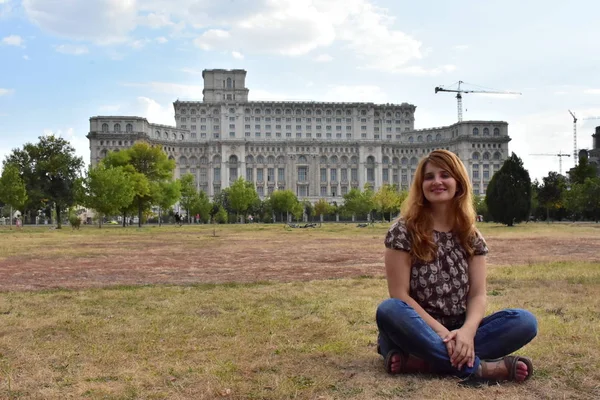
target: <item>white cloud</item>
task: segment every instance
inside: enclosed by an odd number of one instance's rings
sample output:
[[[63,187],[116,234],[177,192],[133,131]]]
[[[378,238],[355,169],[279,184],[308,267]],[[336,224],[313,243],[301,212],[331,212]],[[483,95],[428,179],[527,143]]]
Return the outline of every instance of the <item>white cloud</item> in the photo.
[[[42,29],[59,36],[77,40],[89,40],[101,44],[109,44],[126,40],[127,35],[135,26],[133,22],[136,17],[136,0],[88,0],[84,1],[74,0],[49,1],[45,0],[23,0],[22,4],[27,17]]]
[[[426,68],[419,66],[415,66],[401,67],[394,69],[390,69],[390,71],[403,74],[417,76],[437,76],[441,74],[451,72],[456,70],[456,66],[452,65],[445,65],[440,67],[434,68]]]
[[[166,94],[179,97],[180,98],[190,98],[197,99],[202,97],[203,86],[192,85],[188,85],[164,82],[150,82],[148,83],[124,83],[123,86],[127,87],[146,88],[153,92],[158,93]]]
[[[453,49],[460,51],[463,51],[468,49],[469,47],[469,45],[457,45],[453,46]]]
[[[2,44],[12,46],[20,47],[24,47],[24,39],[21,37],[17,35],[9,35],[11,36],[4,37],[2,40]]]
[[[536,178],[540,179],[547,175],[550,170],[558,172],[559,164],[558,157],[548,156],[534,156],[530,154],[558,154],[559,152],[571,154],[571,157],[563,157],[562,162],[563,174],[574,165],[573,154],[573,129],[572,118],[563,108],[540,113],[530,114],[510,122],[509,133],[512,139],[510,149],[523,159],[525,167],[529,170],[532,180]],[[578,124],[577,139],[578,149],[591,148],[591,135],[593,131],[592,125],[584,129],[585,122]],[[600,115],[600,107],[577,110],[579,115]]]
[[[244,55],[236,51],[234,51],[231,53],[233,58],[240,60],[244,59]]]
[[[90,156],[89,141],[86,137],[87,132],[79,134],[76,132],[74,128],[58,129],[52,129],[48,128],[43,130],[43,134],[46,136],[51,136],[60,137],[68,141],[75,150],[76,155],[82,157],[85,164],[86,164],[86,168],[90,161]]]
[[[238,1],[233,8],[230,3],[211,0],[88,0],[84,2],[77,0],[52,1],[42,0],[23,0],[23,7],[28,18],[46,31],[75,40],[86,40],[98,44],[110,44],[127,42],[138,26],[167,29],[176,37],[196,36],[192,43],[206,51],[218,50],[236,54],[273,54],[295,57],[308,55],[312,52],[335,45],[341,47],[343,52],[351,52],[358,60],[357,65],[362,68],[388,72],[430,76],[452,71],[448,65],[427,67],[414,66],[416,62],[428,56],[428,52],[417,39],[397,28],[395,18],[390,16],[388,10],[374,5],[372,0],[250,0]],[[327,55],[313,56],[318,61],[328,61]],[[204,29],[199,35],[193,31]]]
[[[319,62],[331,62],[333,59],[333,57],[328,54],[322,54],[314,58],[314,61]]]
[[[564,91],[555,91],[554,93],[555,95],[559,95],[559,96],[568,94],[568,92]]]
[[[329,87],[327,91],[322,95],[316,97],[319,101],[345,102],[364,102],[385,103],[390,101],[386,93],[379,86],[371,85],[340,85]]]
[[[139,40],[134,40],[129,43],[129,46],[133,48],[138,50],[141,49],[147,45],[150,41],[149,39],[137,39]]]
[[[162,44],[169,42],[167,41],[169,40],[164,37],[159,37],[155,39],[157,43]]]
[[[194,75],[202,75],[202,70],[199,70],[191,68],[183,68],[179,71],[186,73]]]
[[[156,13],[149,13],[149,14],[138,17],[138,23],[143,26],[147,26],[151,28],[156,29],[168,26],[175,25],[170,19],[168,15]]]
[[[174,113],[171,105],[162,105],[150,98],[141,96],[129,103],[123,104],[104,105],[100,107],[99,111],[101,115],[113,115],[134,116],[146,118],[149,122],[168,125],[174,125]]]
[[[587,94],[600,94],[600,89],[588,89],[584,90],[584,93]]]
[[[7,95],[14,93],[14,90],[12,89],[6,89],[0,88],[0,96]]]
[[[64,45],[59,45],[55,46],[55,50],[60,53],[64,54],[75,55],[80,55],[87,54],[89,51],[87,47],[83,45],[79,45],[63,44]]]
[[[27,55],[24,55],[22,56],[24,60],[29,61],[30,59],[31,58]]]

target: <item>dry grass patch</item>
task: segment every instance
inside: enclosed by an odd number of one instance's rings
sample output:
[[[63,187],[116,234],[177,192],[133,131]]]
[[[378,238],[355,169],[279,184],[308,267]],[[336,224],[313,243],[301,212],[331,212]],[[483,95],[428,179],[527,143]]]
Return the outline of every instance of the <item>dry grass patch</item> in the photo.
[[[513,267],[492,268],[489,283],[489,312],[506,307],[525,307],[539,316],[540,334],[522,353],[535,359],[536,377],[524,385],[511,384],[477,389],[459,388],[456,379],[413,376],[390,377],[384,373],[381,359],[375,352],[376,327],[374,321],[375,308],[386,296],[386,282],[379,278],[336,279],[305,282],[175,286],[125,287],[71,291],[7,292],[0,294],[0,397],[38,399],[87,398],[98,399],[215,399],[382,399],[403,398],[460,399],[517,398],[592,398],[600,396],[600,323],[600,265],[572,262]]]

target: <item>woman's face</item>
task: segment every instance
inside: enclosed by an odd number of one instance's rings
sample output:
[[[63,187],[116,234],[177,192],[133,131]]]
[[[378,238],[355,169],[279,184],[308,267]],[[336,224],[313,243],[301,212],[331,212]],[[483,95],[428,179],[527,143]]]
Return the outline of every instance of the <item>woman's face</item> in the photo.
[[[454,199],[457,189],[457,182],[447,171],[429,162],[428,162],[425,168],[422,189],[425,197],[431,204],[440,204],[450,202]]]

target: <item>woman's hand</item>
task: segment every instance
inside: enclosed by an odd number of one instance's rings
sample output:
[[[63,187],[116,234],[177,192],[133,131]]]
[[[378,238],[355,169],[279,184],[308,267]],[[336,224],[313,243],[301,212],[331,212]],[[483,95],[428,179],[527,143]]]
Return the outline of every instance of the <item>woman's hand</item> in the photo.
[[[446,339],[451,333],[450,331],[444,328],[445,329],[437,332],[436,332],[442,339],[444,343],[446,346],[448,354],[448,357],[452,357],[452,355],[454,351],[456,343],[455,340],[446,340]]]
[[[474,339],[475,333],[468,329],[463,327],[463,328],[451,331],[449,333],[443,340],[447,347],[448,348],[452,366],[460,370],[465,364],[469,367],[473,367],[475,358],[474,343]],[[452,347],[452,353],[449,352]]]

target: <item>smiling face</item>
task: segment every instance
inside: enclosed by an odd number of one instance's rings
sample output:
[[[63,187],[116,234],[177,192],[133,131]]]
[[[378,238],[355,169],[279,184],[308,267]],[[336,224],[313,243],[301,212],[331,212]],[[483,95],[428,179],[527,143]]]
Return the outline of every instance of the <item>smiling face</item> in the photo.
[[[430,162],[429,161],[425,167],[422,186],[423,194],[427,201],[433,204],[440,204],[450,202],[454,199],[457,189],[457,183],[447,170],[441,168]]]

